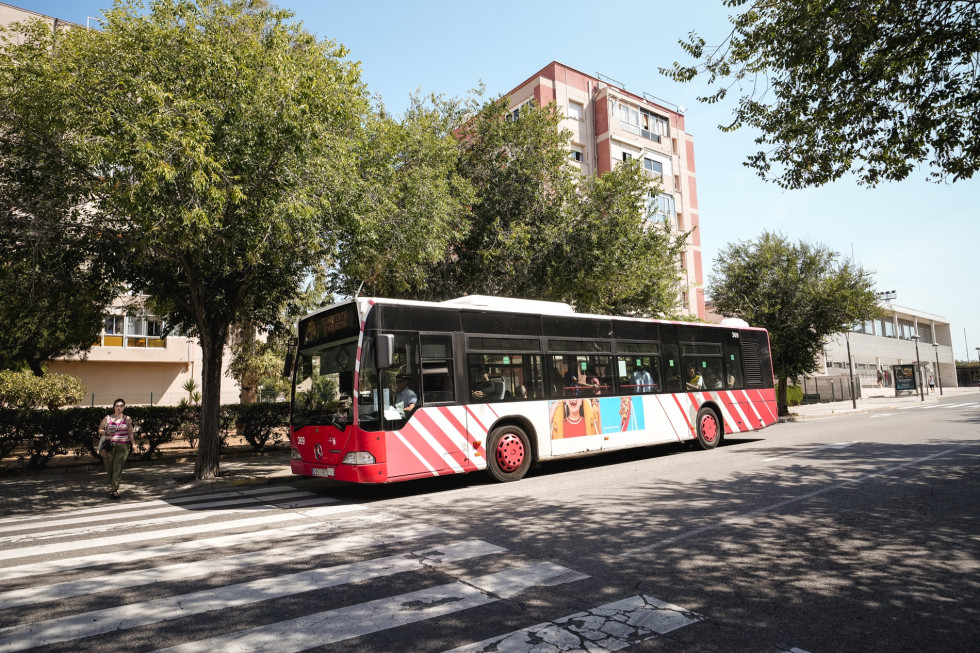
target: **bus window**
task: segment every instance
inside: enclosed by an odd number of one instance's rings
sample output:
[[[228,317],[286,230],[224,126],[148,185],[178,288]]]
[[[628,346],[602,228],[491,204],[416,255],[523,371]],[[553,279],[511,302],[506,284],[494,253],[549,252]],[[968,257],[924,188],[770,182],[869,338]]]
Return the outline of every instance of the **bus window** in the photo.
[[[421,338],[422,368],[422,404],[445,403],[455,402],[455,394],[453,376],[453,352],[451,335],[445,334],[423,334]]]
[[[665,345],[662,357],[662,362],[664,378],[664,390],[667,392],[678,392],[682,391],[681,364],[679,359],[676,345]]]
[[[658,356],[633,354],[634,355],[620,355],[617,359],[617,373],[622,394],[637,394],[658,392],[661,387],[660,361]]]
[[[742,376],[742,371],[740,351],[738,348],[726,346],[725,367],[725,387],[728,389],[740,389],[744,387]]]
[[[511,401],[541,398],[543,394],[543,386],[540,355],[517,353],[507,354],[496,353],[492,354],[469,354],[467,375],[471,402]]]
[[[725,387],[723,364],[721,353],[721,345],[712,343],[682,343],[684,380],[687,391],[696,391],[722,389]]]
[[[549,356],[552,397],[594,396],[614,394],[612,357],[606,355],[565,354]]]
[[[418,352],[418,334],[410,332],[398,332],[394,334],[393,366],[382,373],[382,386],[385,390],[383,408],[383,417],[390,422],[390,428],[399,428],[410,418],[413,411],[421,405],[418,394],[421,388],[420,381],[420,362]]]

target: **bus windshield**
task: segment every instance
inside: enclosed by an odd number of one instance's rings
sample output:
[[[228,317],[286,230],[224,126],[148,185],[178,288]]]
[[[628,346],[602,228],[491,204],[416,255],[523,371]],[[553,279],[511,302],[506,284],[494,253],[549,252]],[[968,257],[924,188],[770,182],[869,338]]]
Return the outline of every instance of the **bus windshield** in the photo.
[[[294,429],[310,425],[332,425],[342,429],[352,421],[352,399],[357,347],[356,339],[349,339],[299,351],[292,414],[292,422]]]

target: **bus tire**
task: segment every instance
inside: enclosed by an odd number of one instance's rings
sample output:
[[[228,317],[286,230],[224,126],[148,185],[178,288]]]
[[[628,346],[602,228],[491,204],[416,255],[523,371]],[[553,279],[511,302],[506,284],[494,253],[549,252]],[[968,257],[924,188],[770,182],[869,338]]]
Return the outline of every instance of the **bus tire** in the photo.
[[[705,450],[715,449],[721,439],[723,432],[723,428],[722,423],[715,410],[709,407],[702,407],[698,412],[696,419],[696,437],[698,445]]]
[[[505,425],[496,428],[489,434],[487,450],[487,471],[493,479],[502,482],[516,481],[524,477],[529,469],[532,461],[530,442],[524,430],[514,425]]]

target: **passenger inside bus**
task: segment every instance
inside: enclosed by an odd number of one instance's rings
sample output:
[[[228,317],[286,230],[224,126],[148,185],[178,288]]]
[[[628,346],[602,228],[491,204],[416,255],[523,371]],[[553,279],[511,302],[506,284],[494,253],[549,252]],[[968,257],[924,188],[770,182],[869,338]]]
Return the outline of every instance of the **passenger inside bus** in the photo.
[[[490,401],[491,399],[498,398],[498,394],[502,394],[498,390],[495,382],[489,378],[489,370],[485,367],[480,367],[478,371],[478,378],[475,380],[471,390],[471,397],[477,401]]]
[[[704,384],[701,376],[696,371],[695,366],[691,365],[688,368],[688,379],[686,385],[689,390],[700,390],[704,389]]]
[[[418,400],[416,394],[412,389],[408,387],[409,376],[405,374],[397,374],[395,381],[395,394],[393,402],[396,409],[407,417],[415,408]]]

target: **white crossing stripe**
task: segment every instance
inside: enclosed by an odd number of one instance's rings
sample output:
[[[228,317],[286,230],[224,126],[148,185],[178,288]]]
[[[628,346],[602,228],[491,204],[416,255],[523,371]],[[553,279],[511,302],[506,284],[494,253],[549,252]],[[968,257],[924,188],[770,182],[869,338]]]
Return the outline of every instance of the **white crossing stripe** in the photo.
[[[258,565],[255,552],[244,552],[205,560],[173,564],[150,569],[141,569],[72,581],[36,586],[0,593],[0,610],[13,607],[140,586],[152,583],[173,581],[243,570]],[[390,530],[377,536],[356,535],[314,544],[303,543],[262,550],[262,560],[270,562],[283,559],[292,561],[315,556],[332,554],[385,544],[406,541],[446,533],[443,529],[429,526],[418,526]],[[126,558],[129,562],[133,557],[127,551]]]
[[[956,408],[972,406],[978,405],[974,403],[968,402],[967,403],[963,403],[948,405],[944,404],[939,406],[942,408]]]
[[[941,407],[937,404],[929,404],[927,405],[923,404],[921,405],[916,405],[912,406],[900,407],[899,410],[910,410],[914,409],[919,410],[924,410]]]
[[[588,577],[555,564],[543,562],[436,587],[310,615],[255,628],[163,649],[157,653],[239,653],[293,653],[342,641],[492,603],[501,598],[511,597],[533,586],[554,586]]]
[[[0,653],[47,645],[219,610],[237,607],[266,600],[409,571],[416,571],[430,565],[457,561],[506,551],[500,547],[482,541],[471,540],[395,556],[260,579],[248,582],[47,620],[0,629]]]
[[[97,515],[103,513],[118,513],[139,510],[146,508],[179,506],[204,500],[210,501],[228,498],[276,493],[286,491],[300,491],[291,486],[279,486],[257,488],[238,491],[209,494],[203,494],[183,495],[167,498],[136,502],[120,503],[113,502],[97,507],[47,513],[42,516],[32,514],[12,516],[0,519],[0,525],[28,522],[47,522],[66,517]]]
[[[168,505],[139,509],[135,516],[143,517],[154,515],[170,513],[181,514],[194,514],[194,511],[215,508],[246,504],[257,506],[265,501],[306,498],[317,496],[311,493],[302,491],[295,491],[263,498],[259,498],[239,495],[235,498],[200,503],[190,506]],[[10,532],[35,529],[41,526],[47,527],[64,526],[72,524],[125,519],[130,519],[134,514],[131,509],[120,513],[117,506],[117,511],[109,514],[82,514],[74,513],[75,516],[22,523],[11,523],[0,527],[0,532]],[[44,534],[52,538],[56,536],[57,531],[49,531]],[[229,511],[221,511],[224,515]]]
[[[522,653],[555,653],[577,651],[614,651],[624,649],[655,636],[668,633],[701,620],[702,616],[646,595],[638,595],[549,622],[539,624],[517,631],[453,649],[449,653],[489,653],[493,652]]]
[[[95,548],[103,550],[112,550],[121,545],[154,540],[181,537],[189,535],[241,528],[246,528],[279,522],[315,517],[340,514],[353,511],[364,510],[363,505],[351,504],[352,505],[329,506],[293,512],[278,512],[274,514],[237,520],[208,523],[169,529],[162,531],[151,531],[40,545],[28,546],[4,550],[0,550],[0,560],[7,560]]]
[[[172,556],[199,551],[223,550],[235,546],[256,541],[271,542],[317,532],[322,523],[315,522],[266,529],[160,545],[146,548],[131,548],[126,551],[126,561],[133,561]],[[55,574],[74,569],[87,568],[105,563],[105,554],[101,553],[90,554],[60,559],[0,568],[0,580],[8,580],[38,575]],[[362,527],[369,524],[395,521],[395,517],[384,512],[357,516],[357,526]],[[342,524],[343,520],[332,520],[329,526],[334,527]]]
[[[96,534],[115,530],[123,526],[130,528],[139,528],[164,525],[251,513],[283,509],[279,506],[259,503],[249,499],[250,506],[227,510],[215,510],[183,511],[178,513],[141,520],[128,521],[123,524],[116,522],[47,531],[34,531],[0,537],[0,544],[35,542],[40,540]],[[337,502],[337,499],[329,497],[318,497],[307,501],[298,502],[294,507],[303,507],[313,505],[323,505]]]

